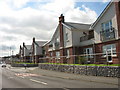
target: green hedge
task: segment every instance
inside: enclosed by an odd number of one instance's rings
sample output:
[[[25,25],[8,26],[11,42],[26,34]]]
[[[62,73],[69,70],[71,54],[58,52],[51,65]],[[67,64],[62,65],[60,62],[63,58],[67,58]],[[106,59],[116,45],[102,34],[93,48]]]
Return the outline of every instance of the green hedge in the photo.
[[[42,63],[45,64],[51,64],[64,65],[74,65],[87,66],[120,66],[120,64],[107,64],[109,65],[105,64],[69,64],[57,63]]]
[[[16,64],[37,64],[35,63],[29,63],[17,62],[13,63]]]

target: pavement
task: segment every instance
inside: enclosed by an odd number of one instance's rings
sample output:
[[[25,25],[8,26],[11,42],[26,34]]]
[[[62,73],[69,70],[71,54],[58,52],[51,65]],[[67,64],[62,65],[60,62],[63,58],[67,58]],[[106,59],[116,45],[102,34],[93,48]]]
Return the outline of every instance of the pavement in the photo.
[[[8,66],[8,70],[9,69],[15,72],[23,72],[37,74],[43,76],[53,77],[65,79],[73,80],[86,81],[100,83],[109,84],[114,85],[118,85],[118,79],[120,78],[111,77],[107,77],[97,76],[93,76],[81,75],[68,73],[62,72],[52,71],[48,70],[44,70],[37,67],[32,67],[26,68],[26,69],[22,67],[23,68],[18,67],[14,67]]]

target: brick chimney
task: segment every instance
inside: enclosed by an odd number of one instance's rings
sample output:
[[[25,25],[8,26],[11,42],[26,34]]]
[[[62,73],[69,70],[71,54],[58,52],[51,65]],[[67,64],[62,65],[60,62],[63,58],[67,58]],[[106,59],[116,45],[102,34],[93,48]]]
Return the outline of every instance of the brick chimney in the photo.
[[[19,53],[21,56],[21,50],[22,48],[20,44],[20,49]]]
[[[35,37],[33,37],[33,42],[35,42]]]
[[[59,18],[59,25],[60,29],[59,27],[60,31],[60,47],[64,47],[64,39],[63,28],[63,24],[61,23],[64,23],[64,17],[62,13]]]
[[[21,45],[20,44],[20,49],[22,49]]]
[[[64,17],[62,13],[59,18],[59,24],[60,36],[60,45],[61,49],[60,50],[60,56],[64,56],[65,55],[64,44],[64,37],[63,24],[61,23],[64,23]],[[60,63],[63,63],[64,62],[64,58],[61,58]]]
[[[62,13],[59,18],[59,23],[63,22],[64,24],[64,17]]]
[[[25,45],[24,41],[23,44],[22,52],[23,56],[23,63],[25,61],[25,57],[24,53],[26,53],[24,51]]]
[[[23,47],[25,47],[25,43],[23,41]]]

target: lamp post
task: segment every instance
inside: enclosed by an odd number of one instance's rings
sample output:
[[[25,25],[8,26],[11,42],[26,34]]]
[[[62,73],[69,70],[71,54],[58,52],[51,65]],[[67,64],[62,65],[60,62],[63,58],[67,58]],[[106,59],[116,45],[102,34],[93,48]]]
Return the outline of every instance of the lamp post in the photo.
[[[11,61],[11,45],[10,48],[9,57],[10,63]]]
[[[14,61],[13,58],[13,53],[14,51],[12,49],[12,61]]]

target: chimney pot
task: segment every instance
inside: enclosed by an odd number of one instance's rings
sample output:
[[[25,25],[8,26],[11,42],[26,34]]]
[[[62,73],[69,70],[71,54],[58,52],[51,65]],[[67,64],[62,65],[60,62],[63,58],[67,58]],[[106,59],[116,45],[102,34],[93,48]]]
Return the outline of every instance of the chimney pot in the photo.
[[[64,22],[64,17],[62,13],[59,18],[59,22]]]
[[[25,44],[23,41],[23,46],[24,48]]]

